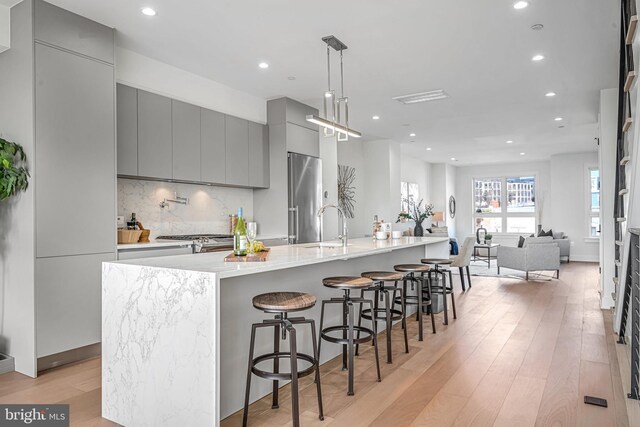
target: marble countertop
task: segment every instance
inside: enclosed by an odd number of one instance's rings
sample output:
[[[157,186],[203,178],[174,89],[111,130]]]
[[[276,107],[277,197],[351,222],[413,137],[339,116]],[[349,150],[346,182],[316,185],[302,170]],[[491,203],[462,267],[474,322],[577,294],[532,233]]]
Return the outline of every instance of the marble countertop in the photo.
[[[385,253],[400,249],[444,242],[448,242],[449,238],[439,237],[402,237],[404,238],[375,241],[369,238],[350,239],[348,248],[343,248],[338,241],[281,246],[273,247],[266,262],[224,262],[225,252],[219,252],[128,260],[113,263],[118,264],[144,266],[166,269],[181,270],[209,273],[215,273],[221,278],[227,278],[297,267],[339,260],[344,260]]]

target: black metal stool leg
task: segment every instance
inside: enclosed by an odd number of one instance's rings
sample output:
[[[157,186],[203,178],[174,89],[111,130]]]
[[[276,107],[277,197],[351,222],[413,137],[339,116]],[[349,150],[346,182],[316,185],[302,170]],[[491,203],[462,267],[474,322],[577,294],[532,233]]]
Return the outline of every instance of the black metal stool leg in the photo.
[[[253,360],[255,339],[256,327],[253,323],[252,327],[250,343],[249,356],[247,375],[247,379],[245,392],[245,396],[243,416],[243,427],[247,426],[250,392],[251,378],[252,374]]]
[[[424,275],[417,280],[418,290],[417,296],[418,308],[417,316],[418,318],[419,341],[423,341],[423,326],[422,322],[423,306],[423,281]]]
[[[389,293],[386,289],[382,291],[384,295],[385,299],[386,328],[386,332],[387,336],[386,335],[387,347],[387,363],[392,363],[392,359],[391,336],[392,329],[391,318],[391,308],[389,298]]]
[[[320,369],[320,364],[318,344],[316,338],[315,320],[310,320],[311,331],[314,356],[316,360],[316,372],[315,379],[317,390],[318,407],[319,415],[319,420],[324,420],[323,409],[322,394],[321,390]]]
[[[449,272],[450,276],[450,287],[451,301],[453,314],[453,318],[456,319],[457,319],[456,309],[455,302],[455,293],[453,285],[453,282],[451,278],[451,271]]]
[[[355,348],[354,343],[354,309],[353,304],[350,300],[346,300],[345,306],[348,310],[348,377],[348,395],[350,396],[354,395],[354,352]]]
[[[291,358],[291,386],[292,408],[292,419],[294,427],[299,427],[300,424],[299,419],[299,407],[298,384],[297,355],[296,330],[290,323],[286,325],[286,329],[289,333],[289,338]]]
[[[324,318],[325,304],[327,303],[324,301],[322,301],[321,308],[321,312],[319,328],[320,334],[322,333]],[[321,336],[319,336],[318,341],[318,353],[317,355],[318,363],[320,363],[320,352],[321,348],[322,340]]]
[[[362,319],[362,314],[363,306],[361,302],[359,309],[358,323],[358,327],[359,329],[361,327]],[[355,351],[355,355],[359,357],[359,343],[357,343],[356,346]],[[360,294],[360,298],[364,298],[364,290],[361,290]],[[360,330],[358,329],[357,334],[357,338],[359,341],[360,337]]]
[[[447,292],[447,279],[446,272],[441,272],[442,284],[440,288],[442,293],[443,299],[444,316],[444,320],[443,324],[448,326],[448,313]]]
[[[376,330],[377,328],[378,320],[377,320],[379,305],[379,297],[380,291],[376,289],[374,293],[374,307],[372,311],[372,316],[371,322],[376,324]],[[373,339],[371,345],[373,346],[374,344]],[[376,283],[376,286],[378,286],[378,283]]]
[[[402,291],[403,297],[403,301],[405,302],[405,306],[406,306],[407,290],[407,278],[403,279]],[[402,324],[402,327],[406,329],[406,321],[403,326]]]
[[[436,332],[435,316],[434,314],[433,299],[432,284],[431,279],[427,279],[427,286],[428,294],[431,306],[430,309],[430,314],[432,326],[432,331],[434,335]]]
[[[273,380],[272,403],[272,409],[275,409],[279,408],[279,380]],[[274,324],[274,353],[278,353],[280,348],[280,323]],[[273,373],[279,373],[279,358],[275,357],[273,361]]]
[[[404,299],[404,295],[401,295],[401,302],[402,318],[401,322],[404,335],[405,347],[405,353],[409,353],[408,339],[408,335],[406,325],[406,304]]]
[[[372,325],[373,329],[372,339],[374,343],[374,347],[376,362],[378,381],[379,383],[381,380],[381,375],[379,359],[378,345],[377,336],[377,327],[375,323]],[[372,309],[373,305],[371,301],[368,301],[369,304]]]
[[[349,311],[347,296],[345,298],[342,305],[343,305],[343,339],[347,340],[347,332],[348,328],[347,327],[348,323],[347,323]],[[343,343],[342,354],[342,370],[348,370],[348,345]]]

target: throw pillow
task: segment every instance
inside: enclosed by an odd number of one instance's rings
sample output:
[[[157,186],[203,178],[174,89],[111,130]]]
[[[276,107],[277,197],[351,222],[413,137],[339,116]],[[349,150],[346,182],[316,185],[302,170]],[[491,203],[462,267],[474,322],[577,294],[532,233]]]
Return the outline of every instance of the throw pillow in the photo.
[[[553,237],[553,233],[552,229],[549,229],[546,233],[542,228],[538,235],[538,237],[546,237],[548,236]]]
[[[556,239],[563,239],[564,237],[564,232],[554,232],[553,234],[553,238]]]
[[[526,239],[522,236],[520,236],[518,244],[518,248],[522,248],[524,244],[525,240]]]

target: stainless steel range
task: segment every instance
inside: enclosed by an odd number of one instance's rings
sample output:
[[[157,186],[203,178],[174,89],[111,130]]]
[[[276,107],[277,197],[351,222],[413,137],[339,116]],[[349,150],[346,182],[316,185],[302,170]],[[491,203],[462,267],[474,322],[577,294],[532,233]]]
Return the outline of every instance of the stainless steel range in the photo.
[[[226,234],[190,234],[188,235],[174,235],[158,236],[156,240],[187,241],[192,241],[193,243],[194,253],[201,253],[225,251],[233,251],[233,236]]]

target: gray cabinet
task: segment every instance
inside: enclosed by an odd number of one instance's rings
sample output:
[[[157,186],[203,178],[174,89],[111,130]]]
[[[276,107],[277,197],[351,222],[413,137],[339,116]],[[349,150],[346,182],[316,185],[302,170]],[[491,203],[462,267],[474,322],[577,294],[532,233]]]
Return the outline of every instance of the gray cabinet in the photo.
[[[36,313],[37,358],[100,342],[101,338],[101,280],[102,262],[115,261],[115,253],[45,258],[36,260]]]
[[[172,110],[171,99],[144,91],[138,89],[138,176],[163,179],[172,179],[173,174],[172,165]]]
[[[115,252],[115,154],[114,79],[112,66],[51,47],[35,43],[35,141],[36,151],[35,174],[37,249],[37,257],[44,257],[94,253]]]
[[[225,114],[202,108],[201,111],[201,178],[203,182],[211,183],[226,184],[226,154],[225,131]]]
[[[226,168],[226,183],[232,185],[245,186],[249,186],[249,130],[248,121],[246,120],[230,116],[225,116]]]
[[[41,0],[36,0],[35,5],[35,39],[90,57],[95,58],[110,64],[114,63],[113,29],[97,23]]]
[[[117,172],[120,175],[133,176],[138,176],[138,142],[137,89],[118,84],[116,96],[117,96]]]
[[[286,139],[287,151],[303,154],[315,157],[319,157],[319,132],[316,130],[312,130],[302,126],[287,122],[286,127]]]
[[[267,126],[252,122],[249,122],[249,186],[256,188],[269,188],[269,143],[268,130]]]
[[[174,180],[192,181],[195,182],[201,181],[200,161],[201,125],[200,108],[196,106],[178,101],[172,100],[172,150],[173,154],[172,171],[172,176]]]

